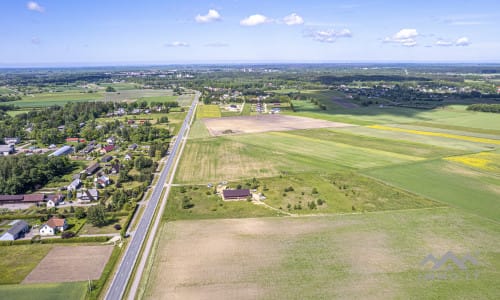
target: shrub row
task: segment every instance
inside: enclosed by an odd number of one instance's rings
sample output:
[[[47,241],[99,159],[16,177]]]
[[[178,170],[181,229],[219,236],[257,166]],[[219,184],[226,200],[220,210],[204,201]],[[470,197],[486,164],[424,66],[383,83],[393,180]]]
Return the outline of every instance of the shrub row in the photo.
[[[37,243],[43,244],[66,243],[83,243],[96,242],[100,243],[108,241],[110,237],[104,236],[94,236],[92,237],[77,237],[66,239],[57,238],[47,239],[38,239],[26,240],[4,241],[0,241],[0,246],[6,246],[23,245]]]

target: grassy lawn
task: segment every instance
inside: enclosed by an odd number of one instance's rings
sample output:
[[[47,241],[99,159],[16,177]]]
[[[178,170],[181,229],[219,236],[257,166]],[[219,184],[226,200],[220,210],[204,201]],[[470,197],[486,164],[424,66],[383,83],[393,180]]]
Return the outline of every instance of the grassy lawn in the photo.
[[[24,285],[0,285],[0,294],[3,299],[30,300],[35,298],[41,300],[54,300],[61,299],[59,300],[74,299],[76,300],[81,299],[85,299],[87,284],[87,282],[71,282],[67,283],[34,284]]]
[[[221,117],[221,113],[220,109],[218,105],[199,105],[197,108],[196,114],[196,118],[198,119],[207,118],[217,118]]]
[[[258,191],[263,193],[267,198],[264,202],[274,207],[290,213],[301,214],[324,213],[342,213],[387,210],[409,209],[442,206],[441,204],[381,183],[373,179],[361,176],[353,172],[342,172],[329,175],[308,174],[286,175],[278,177],[259,179],[259,186]],[[248,186],[245,181],[240,183],[243,187]],[[230,186],[235,189],[235,183]]]
[[[121,217],[116,217],[108,220],[108,224],[104,226],[98,227],[97,227],[93,225],[89,222],[85,223],[79,233],[80,234],[101,234],[113,233],[117,233],[121,232],[113,227],[117,224],[121,224],[119,225],[123,226],[125,222],[127,217],[125,216],[119,216]]]
[[[425,162],[412,164],[401,166],[394,166],[371,170],[364,172],[368,175],[393,185],[424,196],[468,211],[493,220],[500,221],[500,183],[498,177],[469,168],[460,164],[443,160],[434,160]]]
[[[13,284],[20,283],[38,264],[53,247],[51,244],[31,244],[27,245],[4,246],[0,247],[0,256],[2,259],[0,265],[0,284]],[[2,297],[5,294],[1,293]]]
[[[170,95],[168,96],[164,96],[146,97],[140,98],[139,101],[148,101],[148,103],[155,102],[172,102],[177,100],[178,98],[178,96]]]
[[[187,186],[185,192],[183,193],[182,187],[173,187],[169,195],[166,209],[163,218],[167,220],[196,219],[225,218],[265,217],[281,215],[279,213],[270,209],[245,201],[238,201],[228,202],[222,201],[218,195],[213,194],[213,188],[208,188],[205,186]],[[184,197],[188,197],[194,206],[188,209],[183,209],[183,201]]]

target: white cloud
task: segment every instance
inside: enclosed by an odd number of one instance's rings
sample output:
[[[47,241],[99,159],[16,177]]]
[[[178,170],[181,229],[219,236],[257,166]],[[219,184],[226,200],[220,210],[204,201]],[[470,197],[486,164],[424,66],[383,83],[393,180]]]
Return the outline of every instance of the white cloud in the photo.
[[[208,43],[204,45],[207,47],[213,47],[218,48],[229,47],[229,44],[221,42],[211,42],[213,43]]]
[[[245,26],[254,26],[258,25],[272,22],[272,19],[270,19],[263,15],[259,14],[255,14],[243,19],[240,21],[240,25]]]
[[[31,1],[27,3],[27,8],[32,11],[36,11],[42,13],[45,11],[44,7],[41,6],[37,3],[33,1]]]
[[[300,25],[304,23],[304,21],[302,17],[295,13],[293,13],[283,18],[283,22],[287,25]]]
[[[335,42],[338,38],[349,37],[353,36],[352,35],[351,31],[348,29],[343,29],[338,31],[336,30],[331,29],[327,30],[318,30],[305,35],[311,37],[315,40],[320,42],[327,43],[331,43]]]
[[[168,47],[189,47],[189,44],[185,42],[175,41],[174,42],[168,43],[165,45]]]
[[[469,39],[466,37],[461,37],[457,39],[455,43],[456,46],[469,46],[470,44]]]
[[[195,17],[195,21],[199,23],[207,23],[220,20],[221,18],[219,12],[213,9],[210,9],[206,15],[198,15]]]
[[[446,47],[453,46],[453,42],[448,41],[444,40],[439,40],[437,41],[436,41],[435,45],[440,46]]]
[[[419,35],[419,34],[416,29],[401,29],[401,30],[392,36],[390,37],[386,37],[383,41],[387,43],[397,43],[404,46],[411,47],[417,45],[416,39]]]

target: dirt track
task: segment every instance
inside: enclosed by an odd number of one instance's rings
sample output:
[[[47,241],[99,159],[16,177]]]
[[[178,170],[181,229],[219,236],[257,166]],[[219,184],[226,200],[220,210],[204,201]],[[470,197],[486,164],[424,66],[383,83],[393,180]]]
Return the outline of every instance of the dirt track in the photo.
[[[113,246],[56,246],[43,259],[33,271],[24,279],[23,284],[32,283],[46,283],[82,281],[99,279],[103,269],[107,262],[113,250]]]
[[[284,115],[259,115],[257,116],[244,116],[217,118],[203,119],[205,125],[212,136],[217,136],[224,135],[224,132],[230,130],[229,134],[250,133],[254,133],[272,131],[281,131],[305,129],[355,126],[353,125],[309,118]]]

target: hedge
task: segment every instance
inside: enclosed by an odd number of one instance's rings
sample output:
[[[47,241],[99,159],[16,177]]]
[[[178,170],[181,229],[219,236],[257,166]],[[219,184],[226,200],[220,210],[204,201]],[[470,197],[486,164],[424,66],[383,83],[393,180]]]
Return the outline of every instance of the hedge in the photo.
[[[129,214],[126,220],[126,221],[122,227],[120,233],[122,237],[125,237],[126,233],[135,214],[139,206],[139,205],[136,204],[133,209]]]
[[[26,240],[4,241],[0,241],[0,246],[4,246],[23,245],[35,243],[45,244],[64,243],[80,243],[97,242],[101,243],[106,242],[111,238],[107,236],[93,236],[91,237],[77,237],[66,239],[56,238],[46,239],[42,239],[39,241]]]

